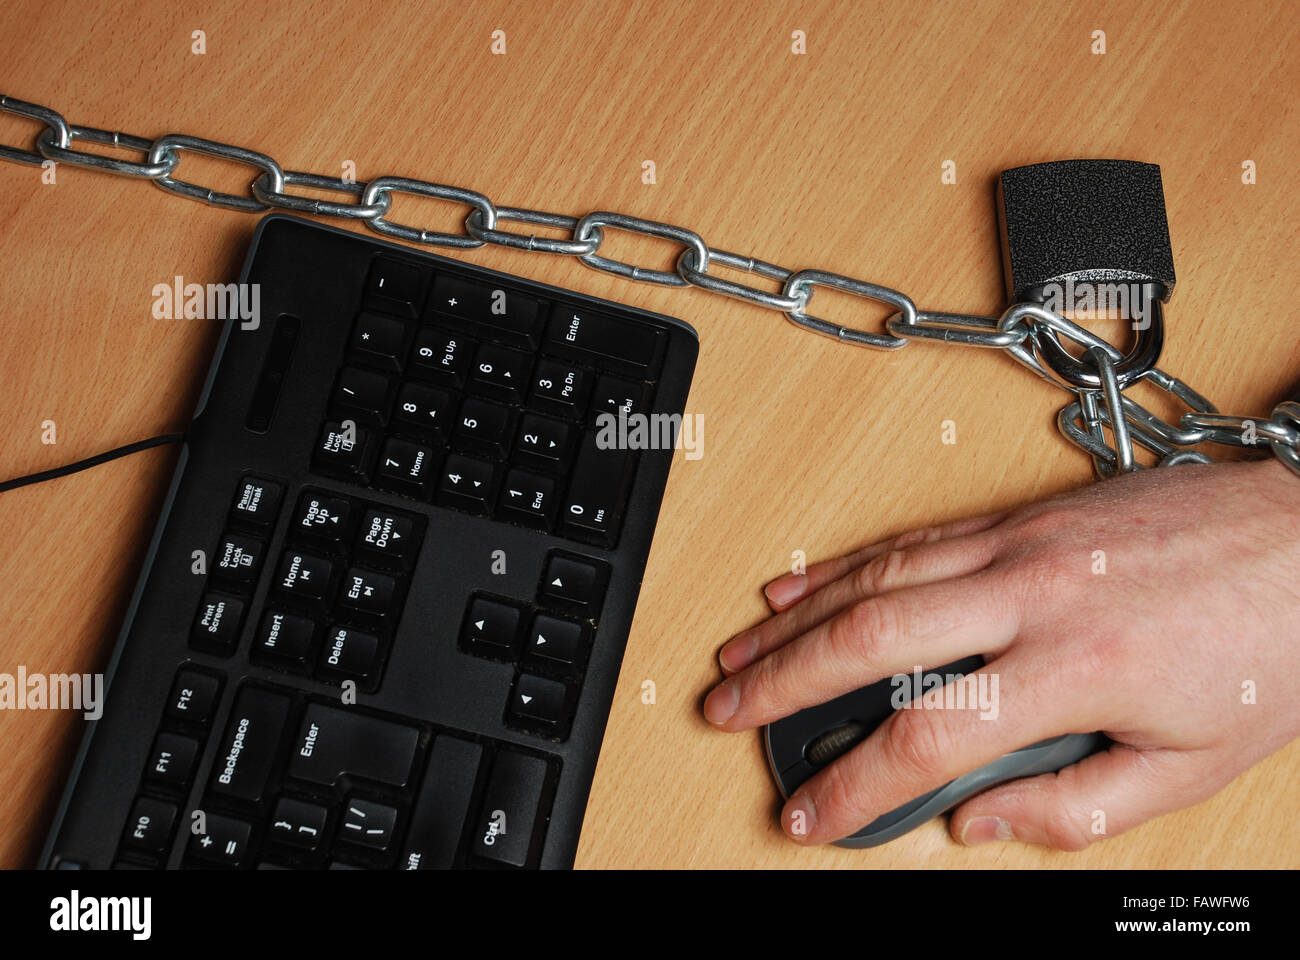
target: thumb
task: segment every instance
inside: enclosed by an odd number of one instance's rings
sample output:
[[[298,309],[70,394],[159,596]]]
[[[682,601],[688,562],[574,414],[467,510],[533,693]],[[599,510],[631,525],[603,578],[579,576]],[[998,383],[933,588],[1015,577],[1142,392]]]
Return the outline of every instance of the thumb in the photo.
[[[1119,744],[1056,772],[1007,783],[971,799],[954,811],[950,828],[953,837],[967,846],[995,840],[1015,840],[1065,850],[1080,850],[1101,839],[1119,834],[1155,817],[1195,803],[1216,791],[1194,755],[1172,750],[1140,750]]]

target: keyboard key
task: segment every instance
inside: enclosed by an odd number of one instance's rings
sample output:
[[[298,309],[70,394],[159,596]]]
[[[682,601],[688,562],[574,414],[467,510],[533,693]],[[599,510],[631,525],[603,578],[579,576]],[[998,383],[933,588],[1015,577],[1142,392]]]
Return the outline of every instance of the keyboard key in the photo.
[[[261,655],[292,665],[300,665],[305,662],[313,644],[316,627],[315,623],[307,617],[271,609],[266,612],[254,641],[253,650]]]
[[[647,391],[643,383],[607,376],[602,376],[597,379],[590,403],[590,420],[594,423],[602,423],[601,414],[609,414],[618,419],[646,413],[647,403]]]
[[[503,749],[498,752],[481,809],[475,821],[471,848],[476,855],[511,866],[520,867],[527,865],[547,774],[547,763],[541,759]]]
[[[475,398],[468,398],[463,404],[454,426],[453,437],[457,446],[472,451],[496,457],[504,456],[509,438],[511,414],[507,407]]]
[[[547,358],[540,362],[533,376],[530,404],[540,410],[571,418],[579,418],[582,414],[591,385],[590,375],[573,364],[558,360]]]
[[[472,357],[477,341],[464,336],[424,326],[417,334],[412,360],[412,373],[437,381],[447,386],[460,387],[466,382]]]
[[[521,674],[517,680],[508,711],[510,720],[518,724],[540,732],[551,733],[561,728],[566,718],[568,691],[564,684],[554,680],[529,674]]]
[[[354,512],[352,502],[346,498],[305,492],[300,499],[290,525],[290,531],[308,535],[318,541],[335,545],[346,541],[350,535],[352,518]]]
[[[393,842],[398,810],[392,807],[365,799],[353,798],[345,806],[339,836],[343,840],[382,851],[387,849]]]
[[[385,444],[375,472],[375,484],[380,487],[409,495],[418,498],[427,498],[431,488],[436,469],[436,455],[430,447],[395,438],[389,438]]]
[[[392,395],[393,383],[386,375],[355,367],[345,367],[340,373],[331,402],[330,412],[338,420],[351,418],[360,423],[384,424],[387,420]]]
[[[416,728],[358,713],[354,708],[341,708],[313,703],[308,706],[289,763],[288,774],[296,779],[331,789],[344,777],[359,778],[398,788],[408,786],[421,732]]]
[[[580,623],[539,613],[534,619],[525,647],[525,653],[534,660],[545,665],[567,667],[580,663],[584,657],[586,645],[586,628]]]
[[[192,738],[164,731],[155,740],[145,770],[145,778],[154,785],[172,790],[182,791],[188,787],[194,772],[201,743]]]
[[[288,719],[291,702],[288,697],[255,687],[243,687],[239,691],[229,717],[225,734],[219,744],[219,752],[213,766],[213,776],[210,788],[212,793],[231,799],[256,804],[264,799],[269,778],[276,761]]]
[[[461,633],[461,645],[467,650],[478,655],[502,659],[513,659],[517,648],[521,614],[519,607],[504,602],[475,596],[471,601]]]
[[[136,799],[127,822],[123,845],[138,851],[157,856],[163,855],[167,852],[179,812],[178,807],[174,804],[148,797],[141,797]]]
[[[282,557],[274,585],[279,590],[287,594],[306,600],[320,600],[329,595],[333,567],[329,560],[313,555],[287,550]]]
[[[204,596],[191,632],[191,645],[198,649],[224,656],[232,655],[236,647],[244,615],[245,604],[242,599],[209,593]]]
[[[429,271],[421,266],[387,258],[377,258],[371,266],[366,285],[367,302],[371,303],[372,298],[379,298],[373,302],[377,307],[408,313],[413,316],[422,303],[429,278]]]
[[[483,512],[493,493],[495,469],[492,464],[456,454],[447,457],[442,470],[439,488],[439,495],[442,502],[472,512]]]
[[[428,309],[446,317],[453,317],[505,335],[522,345],[533,347],[537,346],[540,329],[540,305],[535,299],[486,283],[474,283],[440,273],[436,278]]]
[[[308,852],[315,852],[322,846],[328,818],[328,808],[290,797],[284,797],[277,802],[268,831],[268,839]]]
[[[401,388],[393,418],[396,428],[415,431],[424,435],[444,439],[449,431],[454,407],[451,395],[443,390],[419,382],[407,381]]]
[[[325,473],[340,476],[350,480],[364,482],[373,454],[374,444],[370,432],[353,421],[348,421],[353,425],[346,430],[340,422],[331,421],[325,424],[315,449],[313,460],[315,467]]]
[[[530,460],[547,467],[554,467],[565,460],[568,454],[570,445],[570,427],[563,422],[530,414],[523,417],[516,439],[515,451]]]
[[[431,869],[448,869],[454,865],[470,804],[482,752],[478,744],[448,736],[439,735],[434,741],[403,849],[399,867],[408,870]]]
[[[490,343],[485,343],[480,346],[470,373],[471,384],[479,391],[509,401],[518,400],[525,393],[532,364],[532,355]]]
[[[344,575],[338,601],[340,605],[363,613],[381,617],[393,613],[392,606],[396,589],[396,582],[393,577],[356,567],[348,569]]]
[[[239,867],[247,860],[250,845],[251,824],[222,814],[207,813],[206,833],[191,834],[187,849],[190,856],[209,865],[229,867]]]
[[[507,475],[501,491],[498,515],[502,518],[545,529],[553,524],[557,506],[555,483],[552,479],[521,470],[511,470]]]
[[[254,477],[246,477],[240,482],[232,509],[231,520],[239,521],[265,530],[274,523],[285,490],[281,484]]]
[[[632,458],[628,452],[616,449],[602,450],[597,446],[595,433],[588,433],[583,442],[571,473],[571,480],[561,513],[561,522],[566,531],[581,538],[591,539],[603,545],[612,545],[617,536],[623,504],[623,486]]]
[[[551,554],[543,574],[541,588],[541,601],[576,605],[582,607],[586,613],[594,619],[598,616],[603,600],[604,591],[608,578],[608,567],[598,561],[586,561],[559,554]]]
[[[183,667],[175,678],[165,711],[167,716],[173,720],[205,726],[211,722],[217,704],[221,681],[212,675]]]
[[[363,312],[357,319],[350,345],[352,355],[361,360],[394,372],[400,371],[406,354],[408,339],[408,324],[399,319],[375,313]]]
[[[327,633],[323,646],[319,668],[321,674],[331,678],[359,680],[371,678],[378,671],[379,663],[380,641],[375,635],[349,627],[334,627]]]
[[[546,336],[547,343],[579,350],[586,354],[610,359],[636,368],[653,369],[656,365],[665,338],[663,329],[647,325],[622,322],[584,308],[568,309],[556,304],[547,327]]]
[[[359,529],[355,548],[358,558],[385,564],[408,566],[414,561],[419,547],[415,524],[410,518],[386,511],[370,509],[363,516]]]
[[[214,555],[213,574],[238,585],[247,587],[254,583],[260,570],[263,554],[264,545],[262,541],[238,534],[226,534],[218,545]]]

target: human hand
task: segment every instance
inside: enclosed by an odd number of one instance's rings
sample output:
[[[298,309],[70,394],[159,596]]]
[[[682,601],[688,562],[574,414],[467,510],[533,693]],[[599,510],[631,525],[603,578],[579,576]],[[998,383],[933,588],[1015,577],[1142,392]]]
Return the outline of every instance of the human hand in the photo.
[[[725,644],[718,655],[727,678],[706,697],[703,710],[710,722],[726,732],[749,730],[890,676],[983,653],[986,672],[997,674],[1000,701],[996,719],[981,719],[979,710],[898,710],[865,740],[800,787],[782,809],[782,827],[799,843],[820,844],[848,836],[885,812],[1018,748],[1059,734],[1104,731],[1116,744],[1059,772],[1007,783],[966,801],[952,814],[951,835],[966,844],[1012,839],[1072,850],[1210,797],[1248,767],[1300,735],[1300,702],[1286,686],[1300,655],[1300,480],[1273,460],[1255,463],[1192,465],[1140,471],[1001,514],[913,532],[770,582],[764,590],[775,615]],[[1105,834],[1093,832],[1095,810],[1105,813]],[[1097,551],[1104,551],[1104,573],[1097,570]]]

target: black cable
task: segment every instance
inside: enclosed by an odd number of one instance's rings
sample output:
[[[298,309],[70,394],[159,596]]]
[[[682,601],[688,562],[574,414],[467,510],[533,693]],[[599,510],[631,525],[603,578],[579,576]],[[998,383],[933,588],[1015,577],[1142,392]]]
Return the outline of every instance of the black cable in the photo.
[[[27,485],[54,479],[84,470],[121,457],[157,446],[178,442],[185,439],[185,434],[181,433],[160,435],[124,446],[64,466],[9,480],[0,483],[0,493]]]

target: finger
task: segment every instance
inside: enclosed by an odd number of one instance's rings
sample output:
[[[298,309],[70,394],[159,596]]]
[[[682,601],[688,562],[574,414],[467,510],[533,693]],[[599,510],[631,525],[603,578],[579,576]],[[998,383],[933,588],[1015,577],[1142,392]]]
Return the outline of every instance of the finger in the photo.
[[[897,673],[910,671],[918,664],[931,668],[969,655],[1001,652],[1015,636],[1020,622],[1015,592],[1002,589],[1002,578],[981,574],[893,591],[860,601],[719,684],[706,698],[703,707],[707,720],[727,731],[749,730]]]
[[[875,558],[892,550],[900,550],[914,545],[983,532],[1002,522],[1008,516],[1009,510],[984,516],[964,519],[943,526],[920,528],[867,546],[847,555],[822,561],[811,566],[802,574],[792,573],[776,578],[764,587],[764,594],[772,610],[779,613],[829,583],[839,579],[852,570]]]
[[[880,816],[1010,752],[1050,737],[1081,729],[1095,729],[1088,702],[1068,695],[1057,682],[1018,682],[1029,674],[1008,657],[995,660],[977,673],[947,686],[966,685],[966,708],[936,708],[932,701],[945,693],[938,689],[922,697],[927,706],[897,710],[860,745],[803,784],[787,802],[782,814],[782,826],[797,843],[812,844],[831,842],[853,833]]]
[[[725,674],[734,674],[863,599],[907,587],[953,579],[979,572],[996,558],[997,544],[996,539],[968,536],[939,540],[901,547],[894,546],[876,555],[820,589],[803,601],[727,642],[719,652],[719,662]]]
[[[1120,834],[1152,818],[1198,802],[1219,789],[1216,781],[1203,777],[1203,756],[1170,750],[1140,750],[1118,743],[1103,753],[1098,753],[1060,771],[1005,784],[966,802],[955,811],[949,830],[960,843],[971,845],[998,840],[1015,840],[1065,850],[1080,850],[1100,839]]]

